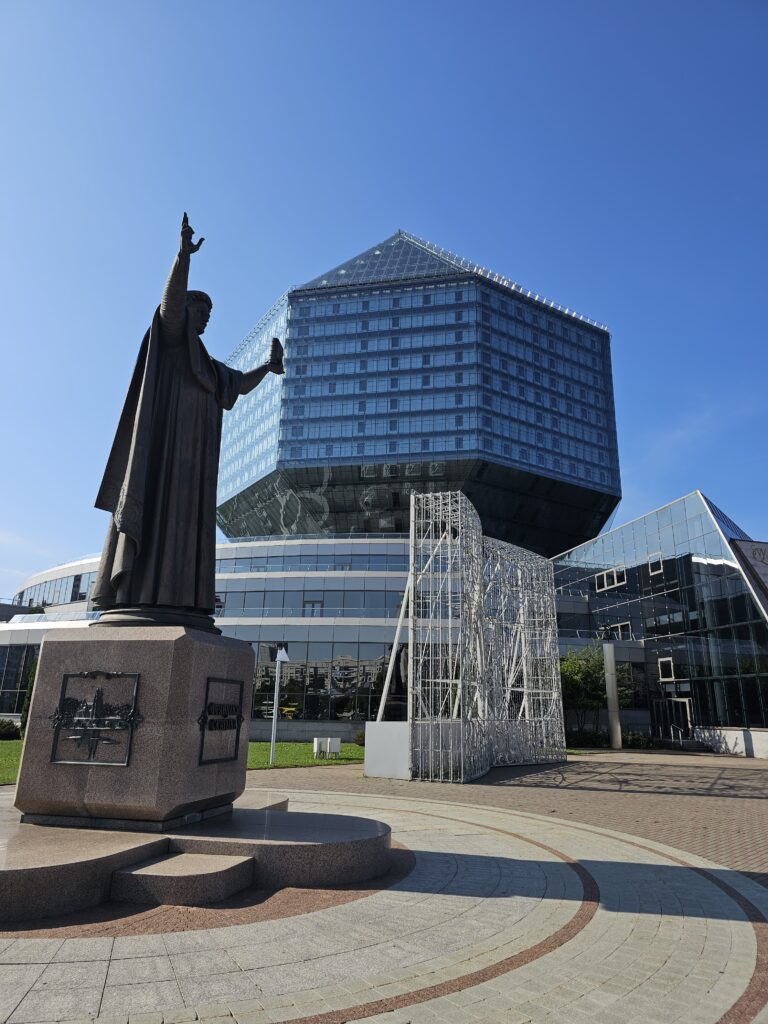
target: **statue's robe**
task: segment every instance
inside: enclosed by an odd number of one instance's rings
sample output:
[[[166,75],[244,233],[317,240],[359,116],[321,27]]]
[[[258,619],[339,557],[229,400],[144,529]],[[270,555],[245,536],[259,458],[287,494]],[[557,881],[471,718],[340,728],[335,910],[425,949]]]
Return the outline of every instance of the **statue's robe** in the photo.
[[[188,609],[209,614],[214,612],[216,493],[223,410],[232,408],[240,392],[242,374],[211,358],[187,318],[178,333],[165,328],[158,309],[144,337],[95,506],[112,513],[93,595],[93,606],[99,609],[142,606]]]

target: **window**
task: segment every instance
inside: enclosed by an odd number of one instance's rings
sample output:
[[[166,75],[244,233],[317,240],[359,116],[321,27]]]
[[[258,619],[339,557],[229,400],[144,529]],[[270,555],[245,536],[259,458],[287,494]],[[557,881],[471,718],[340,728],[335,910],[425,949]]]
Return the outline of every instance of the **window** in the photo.
[[[611,624],[606,627],[606,631],[612,639],[621,640],[633,640],[631,625],[629,621]]]
[[[648,563],[650,575],[657,575],[663,573],[663,562],[661,552],[649,557]]]
[[[458,384],[464,383],[463,382],[464,377],[463,372],[459,372],[455,373],[455,383]]]
[[[455,322],[460,322],[464,320],[464,315],[462,310],[457,310],[454,314],[454,318]]]
[[[393,355],[390,359],[390,368],[399,368],[399,357]]]
[[[392,432],[396,432],[398,428],[398,419],[389,419],[389,430]]]
[[[422,375],[421,382],[422,386],[430,386],[431,382],[431,374]]]
[[[399,400],[396,398],[390,398],[389,403],[389,410],[397,410],[399,405]]]
[[[358,402],[358,412],[365,412],[366,410],[366,404],[365,400],[362,400]]]
[[[392,349],[397,349],[400,347],[400,336],[392,336],[390,344]]]
[[[422,366],[427,366],[431,365],[431,353],[426,353],[422,355]]]
[[[391,324],[392,327],[399,327],[400,325],[400,318],[398,317],[392,317]]]
[[[666,657],[662,658],[658,658],[659,679],[666,681],[674,681],[675,677],[673,659],[670,657]]]
[[[454,301],[457,302],[462,302],[463,300],[463,292],[459,290],[454,293]]]
[[[626,585],[626,570],[623,566],[595,575],[595,579],[596,591],[602,591],[616,587]]]
[[[364,320],[362,321],[361,322],[361,330],[366,331],[369,329],[369,322],[368,320]]]
[[[454,340],[458,342],[463,341],[463,332],[464,331],[460,330],[454,333]]]
[[[360,433],[365,433],[365,421],[358,421],[357,424],[357,432]]]
[[[431,295],[425,294],[422,297],[422,304],[425,305],[430,305],[432,300]]]
[[[399,308],[400,304],[400,298],[395,296],[392,300],[392,308]]]
[[[369,309],[369,301],[365,299],[362,303],[362,310],[364,311],[368,311]]]
[[[390,440],[388,443],[388,449],[389,453],[397,453],[398,445],[397,441]]]
[[[326,457],[329,457],[333,455],[333,447],[330,443],[325,446],[325,453]]]
[[[335,394],[336,392],[336,383],[334,382],[330,382],[328,386],[329,395],[330,394]]]
[[[430,448],[430,439],[426,438],[421,438],[421,451],[428,451]]]
[[[390,390],[394,390],[399,388],[399,379],[395,377],[390,378],[389,385]]]

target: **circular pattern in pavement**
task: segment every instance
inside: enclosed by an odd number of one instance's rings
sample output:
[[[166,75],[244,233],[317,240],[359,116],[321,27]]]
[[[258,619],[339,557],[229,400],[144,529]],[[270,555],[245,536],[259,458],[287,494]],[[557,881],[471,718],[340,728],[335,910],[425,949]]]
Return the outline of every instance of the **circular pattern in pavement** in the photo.
[[[414,869],[391,885],[350,902],[277,919],[171,933],[83,938],[9,938],[0,940],[0,1021],[18,1024],[99,1016],[116,1020],[234,1019],[243,1024],[289,1020],[327,1024],[358,1020],[419,1024],[436,1021],[630,1024],[634,1021],[736,1024],[765,1017],[768,892],[744,876],[652,842],[547,816],[416,799],[303,792],[291,795],[291,809],[365,815],[388,822],[395,840],[414,853]]]

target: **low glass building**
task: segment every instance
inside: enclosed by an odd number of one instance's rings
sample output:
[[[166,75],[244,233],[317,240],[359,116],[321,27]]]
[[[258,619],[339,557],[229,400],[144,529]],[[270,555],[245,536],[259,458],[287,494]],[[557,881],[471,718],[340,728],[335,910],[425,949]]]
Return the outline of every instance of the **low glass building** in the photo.
[[[615,642],[619,660],[629,665],[636,708],[647,708],[655,735],[666,738],[687,738],[698,730],[722,727],[768,729],[768,594],[745,563],[742,549],[751,538],[698,490],[645,516],[610,531],[553,559],[558,600],[561,650],[598,640]]]
[[[297,738],[318,732],[316,722],[337,723],[336,732],[348,735],[358,727],[351,724],[375,717],[407,577],[408,537],[389,534],[374,536],[263,538],[220,544],[217,550],[217,624],[224,634],[252,643],[258,660],[253,710],[255,735],[267,734],[268,722],[260,732],[258,722],[273,715],[276,644],[286,646],[290,659],[281,679],[280,717],[297,725],[288,729]],[[0,626],[0,715],[20,713],[28,672],[33,671],[42,637],[48,629],[82,625],[99,617],[89,610],[88,593],[98,566],[98,555],[49,570],[30,579],[13,601],[27,612]],[[398,673],[388,706],[388,718],[404,716],[404,690]]]

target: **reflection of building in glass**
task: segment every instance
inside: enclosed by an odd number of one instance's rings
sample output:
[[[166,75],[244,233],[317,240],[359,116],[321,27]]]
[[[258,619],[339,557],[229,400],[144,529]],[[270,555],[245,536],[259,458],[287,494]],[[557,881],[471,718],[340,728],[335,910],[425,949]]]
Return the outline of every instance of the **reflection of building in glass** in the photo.
[[[636,707],[648,708],[656,734],[672,738],[687,737],[693,726],[768,727],[768,629],[765,596],[747,580],[734,549],[747,535],[698,491],[554,558],[561,648],[602,639],[616,642],[619,659],[630,665]]]
[[[244,369],[264,358],[272,333],[286,333],[286,376],[245,397],[225,416],[219,485],[219,522],[227,537],[408,531],[409,492],[463,490],[478,510],[486,534],[550,555],[597,534],[621,496],[614,414],[609,333],[601,325],[531,294],[513,283],[402,231],[282,297],[233,354],[230,364]]]

